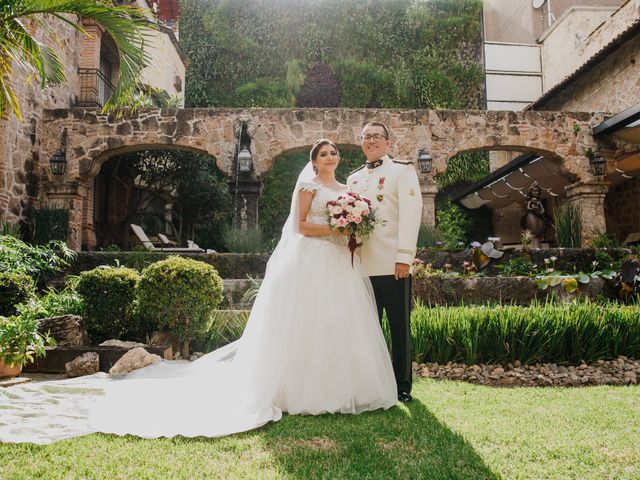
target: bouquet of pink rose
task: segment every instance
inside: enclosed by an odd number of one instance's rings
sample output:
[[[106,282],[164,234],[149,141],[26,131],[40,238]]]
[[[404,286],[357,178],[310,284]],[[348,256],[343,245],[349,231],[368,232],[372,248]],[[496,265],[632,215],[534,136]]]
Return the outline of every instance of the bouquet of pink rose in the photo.
[[[375,209],[371,209],[371,201],[367,198],[359,195],[353,192],[348,192],[334,200],[327,202],[327,207],[329,227],[342,233],[349,232],[349,240],[348,247],[351,254],[352,266],[355,249],[362,245],[362,240],[366,239],[374,229],[376,219],[375,216]]]

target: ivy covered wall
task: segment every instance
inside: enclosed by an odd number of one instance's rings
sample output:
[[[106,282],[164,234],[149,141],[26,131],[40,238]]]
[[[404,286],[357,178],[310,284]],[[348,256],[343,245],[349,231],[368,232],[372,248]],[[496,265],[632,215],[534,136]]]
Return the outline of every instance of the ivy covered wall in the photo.
[[[478,108],[483,104],[483,72],[481,62],[481,0],[181,0],[180,41],[190,60],[186,83],[186,106],[281,107],[296,106],[310,83],[328,81],[325,75],[318,75],[317,64],[326,64],[338,82],[338,107],[418,108]]]

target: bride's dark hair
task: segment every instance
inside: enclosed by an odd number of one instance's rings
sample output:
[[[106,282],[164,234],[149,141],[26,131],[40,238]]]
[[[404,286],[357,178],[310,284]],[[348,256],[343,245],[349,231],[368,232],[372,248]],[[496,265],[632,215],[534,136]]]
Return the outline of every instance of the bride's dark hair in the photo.
[[[329,145],[333,147],[339,155],[339,151],[335,143],[328,139],[318,139],[313,145],[310,151],[309,158],[310,162],[312,163],[314,172],[317,174],[317,167],[313,163],[317,158],[320,148],[326,145]]]

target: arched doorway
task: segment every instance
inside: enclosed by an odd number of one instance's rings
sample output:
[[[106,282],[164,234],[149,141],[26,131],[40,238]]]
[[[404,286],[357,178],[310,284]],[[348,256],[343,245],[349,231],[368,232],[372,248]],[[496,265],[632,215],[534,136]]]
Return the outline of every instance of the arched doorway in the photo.
[[[93,179],[93,190],[87,199],[93,202],[92,219],[97,248],[133,248],[137,243],[135,237],[131,237],[130,225],[134,223],[141,226],[151,240],[158,240],[158,234],[163,234],[178,246],[184,246],[187,240],[194,240],[201,248],[222,249],[222,232],[229,222],[231,211],[231,204],[226,175],[217,168],[215,157],[183,149],[166,149],[150,146],[142,146],[136,150],[113,154],[102,162],[99,172]]]

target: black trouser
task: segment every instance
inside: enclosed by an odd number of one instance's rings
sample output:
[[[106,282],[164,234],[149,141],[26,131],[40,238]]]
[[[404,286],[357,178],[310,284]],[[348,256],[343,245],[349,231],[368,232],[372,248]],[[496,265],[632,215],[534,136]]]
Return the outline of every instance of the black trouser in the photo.
[[[392,363],[396,380],[398,391],[410,392],[412,385],[411,354],[412,347],[410,334],[411,292],[411,276],[404,279],[396,280],[393,275],[370,276],[374,292],[380,321],[382,322],[383,310],[386,311],[390,329],[392,342],[391,351]]]

